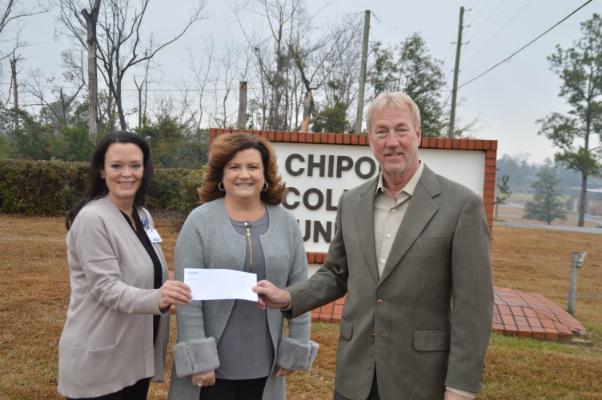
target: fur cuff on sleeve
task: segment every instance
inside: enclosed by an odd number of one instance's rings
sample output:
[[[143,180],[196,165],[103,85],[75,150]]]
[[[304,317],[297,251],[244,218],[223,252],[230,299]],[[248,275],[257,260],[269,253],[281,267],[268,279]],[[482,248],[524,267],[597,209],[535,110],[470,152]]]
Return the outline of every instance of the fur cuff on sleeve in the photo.
[[[177,343],[174,347],[174,358],[176,373],[180,378],[212,370],[220,367],[215,340],[212,336],[207,338],[199,339],[188,342]]]
[[[296,339],[286,336],[282,336],[278,347],[276,363],[278,367],[285,368],[289,370],[306,370],[310,369],[317,354],[319,346],[316,342]]]

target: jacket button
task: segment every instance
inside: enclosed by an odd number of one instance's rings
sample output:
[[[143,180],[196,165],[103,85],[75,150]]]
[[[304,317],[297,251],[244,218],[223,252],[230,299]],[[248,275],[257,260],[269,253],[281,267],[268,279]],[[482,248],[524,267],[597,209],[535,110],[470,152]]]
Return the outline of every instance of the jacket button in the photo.
[[[375,337],[376,335],[376,334],[375,330],[372,330],[370,334],[371,334],[372,337]]]
[[[384,300],[382,299],[377,299],[376,303],[378,304],[376,305],[382,305],[384,304]]]

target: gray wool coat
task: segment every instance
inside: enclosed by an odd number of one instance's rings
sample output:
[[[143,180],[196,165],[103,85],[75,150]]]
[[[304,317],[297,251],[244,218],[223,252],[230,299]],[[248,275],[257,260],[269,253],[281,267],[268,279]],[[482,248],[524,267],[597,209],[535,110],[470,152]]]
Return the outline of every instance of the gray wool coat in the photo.
[[[234,300],[215,300],[211,301],[194,302],[185,306],[177,306],[177,342],[174,348],[174,365],[172,370],[169,396],[170,400],[198,400],[201,388],[191,384],[191,375],[217,368],[219,364],[217,345],[225,328],[234,304]],[[183,280],[184,268],[218,268],[243,269],[246,245],[244,237],[236,232],[230,221],[224,206],[224,199],[220,198],[196,208],[187,218],[178,237],[175,254],[176,279]],[[307,262],[301,234],[296,220],[282,206],[268,206],[269,220],[269,230],[260,237],[266,264],[266,278],[281,288],[307,279]],[[274,348],[275,359],[264,390],[263,400],[285,400],[285,378],[274,376],[277,365],[292,370],[308,369],[316,355],[318,345],[310,341],[310,313],[305,313],[289,321],[289,336],[283,336],[283,315],[282,311],[267,309],[269,331]]]

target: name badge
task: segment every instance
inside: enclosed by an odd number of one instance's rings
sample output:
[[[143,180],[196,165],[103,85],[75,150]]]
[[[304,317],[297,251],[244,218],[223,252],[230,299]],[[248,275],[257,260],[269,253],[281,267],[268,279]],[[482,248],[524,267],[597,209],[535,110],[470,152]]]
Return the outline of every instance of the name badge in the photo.
[[[157,230],[153,228],[153,229],[146,228],[145,230],[148,237],[152,244],[153,243],[160,243],[163,241],[162,240]]]

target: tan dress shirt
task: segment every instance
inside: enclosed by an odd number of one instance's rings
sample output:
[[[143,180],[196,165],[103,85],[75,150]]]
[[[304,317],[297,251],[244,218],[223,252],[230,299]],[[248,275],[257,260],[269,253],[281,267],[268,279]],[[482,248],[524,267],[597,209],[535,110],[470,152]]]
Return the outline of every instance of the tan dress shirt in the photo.
[[[379,181],[374,206],[374,220],[375,246],[379,276],[381,276],[387,259],[391,250],[395,237],[407,210],[410,199],[422,174],[425,165],[421,162],[414,174],[401,191],[395,195],[391,195],[384,186],[382,171],[379,177]]]

